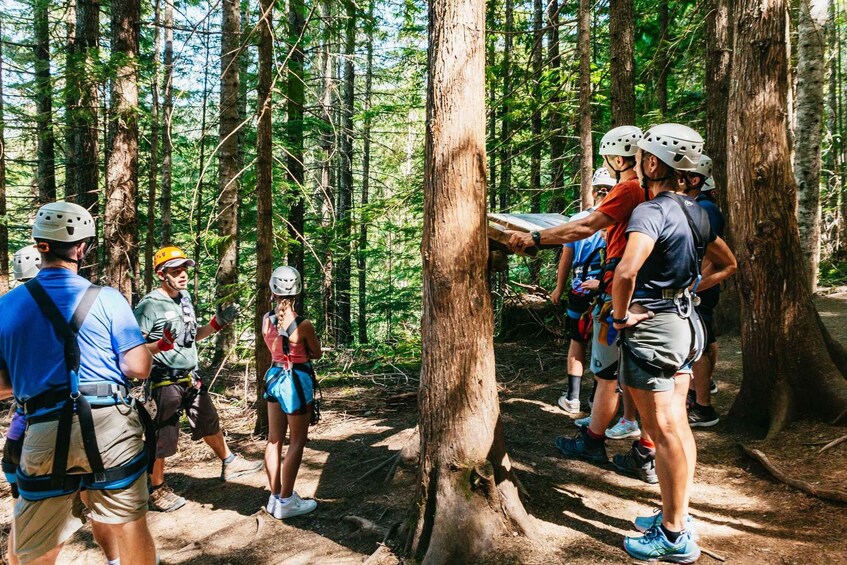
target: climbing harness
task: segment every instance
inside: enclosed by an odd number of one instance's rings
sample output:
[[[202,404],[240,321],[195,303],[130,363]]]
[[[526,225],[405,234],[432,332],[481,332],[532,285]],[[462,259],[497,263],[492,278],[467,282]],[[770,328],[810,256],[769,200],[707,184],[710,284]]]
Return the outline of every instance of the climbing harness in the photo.
[[[303,386],[299,378],[294,378],[293,374],[295,370],[306,372],[310,376],[314,392],[313,407],[311,418],[311,425],[317,424],[321,418],[320,410],[322,401],[322,393],[311,362],[301,363],[291,363],[290,358],[290,337],[297,328],[305,319],[298,315],[287,328],[281,332],[283,354],[286,359],[282,362],[276,362],[272,363],[272,369],[279,369],[275,371],[267,371],[264,397],[269,400],[278,399],[281,395],[286,380],[290,379],[300,404],[301,409],[307,405],[305,393]],[[270,322],[276,326],[277,317],[272,311],[269,315]]]

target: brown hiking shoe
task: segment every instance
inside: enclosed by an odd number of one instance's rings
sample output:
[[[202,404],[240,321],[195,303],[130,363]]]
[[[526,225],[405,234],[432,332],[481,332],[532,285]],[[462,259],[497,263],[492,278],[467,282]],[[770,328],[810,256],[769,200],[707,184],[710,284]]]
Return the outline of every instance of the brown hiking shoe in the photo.
[[[224,481],[230,481],[239,477],[254,473],[262,470],[264,464],[263,461],[255,461],[244,458],[236,454],[234,459],[229,463],[222,463],[221,479]]]
[[[152,491],[149,496],[149,508],[155,511],[166,512],[171,512],[180,508],[186,504],[186,499],[178,495],[169,487],[164,484]]]

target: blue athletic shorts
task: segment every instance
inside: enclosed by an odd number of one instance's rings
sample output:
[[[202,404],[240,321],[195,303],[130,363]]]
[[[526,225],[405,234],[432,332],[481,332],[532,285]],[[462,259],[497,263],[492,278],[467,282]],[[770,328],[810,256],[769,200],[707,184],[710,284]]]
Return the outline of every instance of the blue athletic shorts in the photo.
[[[309,413],[314,403],[314,389],[312,372],[309,364],[293,364],[292,370],[288,370],[281,366],[275,364],[265,374],[265,385],[266,389],[265,396],[270,402],[278,402],[284,414],[297,415]]]

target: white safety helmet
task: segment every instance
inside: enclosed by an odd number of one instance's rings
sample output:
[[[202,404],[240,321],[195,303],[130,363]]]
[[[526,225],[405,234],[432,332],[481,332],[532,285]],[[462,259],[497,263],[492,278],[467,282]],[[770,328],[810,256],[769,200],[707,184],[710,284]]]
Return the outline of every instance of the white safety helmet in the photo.
[[[41,256],[35,245],[29,245],[15,252],[13,259],[13,267],[14,279],[17,281],[25,281],[33,278],[37,275],[41,265]]]
[[[673,169],[680,171],[698,172],[697,165],[703,152],[704,140],[696,131],[682,124],[669,123],[657,125],[649,129],[638,143],[639,148],[654,155],[660,160]]]
[[[94,220],[89,212],[82,206],[67,202],[53,202],[42,206],[38,211],[32,229],[32,237],[36,240],[44,240],[68,243],[73,243],[95,237],[96,233]]]
[[[296,296],[302,291],[301,277],[299,273],[295,268],[288,266],[283,266],[275,269],[270,278],[269,284],[271,292],[276,296]]]
[[[705,180],[702,190],[701,188],[701,192],[704,192],[711,191],[715,189],[715,184],[714,179],[713,177],[709,177]]]
[[[615,186],[616,182],[609,173],[605,167],[599,167],[595,172],[593,176],[592,183],[592,187],[604,186],[605,187],[611,187]]]
[[[643,136],[641,129],[635,126],[619,126],[607,132],[602,138],[600,144],[599,152],[601,156],[635,156],[637,151],[637,143]]]
[[[707,179],[711,177],[713,173],[713,162],[711,158],[704,154],[702,154],[697,164],[696,173],[701,175]]]

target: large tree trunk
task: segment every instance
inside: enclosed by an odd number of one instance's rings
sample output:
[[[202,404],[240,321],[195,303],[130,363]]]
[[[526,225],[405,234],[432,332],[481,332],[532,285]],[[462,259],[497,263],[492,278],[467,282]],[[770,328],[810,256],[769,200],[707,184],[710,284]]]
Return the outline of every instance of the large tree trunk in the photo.
[[[254,345],[257,385],[257,418],[254,433],[264,434],[268,431],[267,404],[262,395],[264,388],[264,375],[271,364],[271,354],[263,339],[261,339],[263,318],[267,312],[270,299],[270,292],[268,284],[272,270],[273,252],[273,221],[272,198],[273,177],[272,124],[273,105],[272,96],[273,38],[272,34],[274,0],[260,0],[261,18],[258,23],[259,44],[258,49],[257,120],[256,190],[257,210],[257,227],[256,256],[257,266],[255,284],[256,305],[254,315],[254,331],[257,338]]]
[[[609,16],[610,20],[610,64],[611,86],[611,105],[612,127],[635,124],[635,102],[634,19],[633,0],[610,0]]]
[[[305,88],[303,71],[304,63],[304,54],[302,45],[304,26],[304,0],[290,0],[288,8],[288,32],[290,53],[288,61],[287,87],[287,117],[286,130],[288,152],[286,157],[287,193],[289,204],[288,230],[289,236],[288,263],[304,276],[305,246],[305,189],[304,148],[304,126]],[[297,298],[297,310],[303,311],[303,292]]]
[[[370,0],[368,4],[368,12],[365,26],[367,41],[364,111],[363,136],[362,179],[361,205],[359,219],[360,224],[357,261],[358,285],[358,317],[357,326],[359,344],[368,344],[367,303],[367,270],[368,226],[370,219],[370,214],[368,210],[370,178],[371,140],[372,119],[370,114],[372,98],[372,88],[374,37],[374,30],[376,23],[374,19],[374,10],[375,0]]]
[[[100,0],[76,0],[76,21],[74,42],[69,46],[67,81],[68,96],[73,98],[73,103],[66,109],[71,139],[72,151],[69,155],[69,167],[66,173],[67,184],[66,198],[72,199],[89,210],[96,219],[98,212],[99,186],[99,130],[98,126],[99,108],[98,82],[94,73],[90,71],[99,63],[99,28]]]
[[[0,42],[0,295],[5,294],[10,289],[9,268],[9,253],[7,220],[6,175],[6,162],[5,153],[6,147],[4,133],[5,128],[4,115],[3,85],[2,81],[3,63],[2,40]],[[0,38],[2,38],[2,23],[0,20]]]
[[[138,0],[122,0],[112,5],[112,59],[115,76],[112,83],[109,128],[110,148],[108,159],[107,194],[104,237],[107,249],[106,276],[110,285],[117,289],[133,304],[133,292],[139,290],[133,279],[138,260],[136,204],[138,192],[138,98],[137,68],[139,41],[140,5]]]
[[[335,337],[334,258],[331,233],[335,220],[334,192],[332,178],[332,163],[335,146],[335,129],[333,115],[333,64],[331,54],[331,45],[333,34],[331,0],[321,0],[321,19],[323,23],[323,35],[321,49],[322,92],[320,101],[322,126],[320,141],[321,156],[319,193],[318,197],[321,221],[323,255],[320,264],[320,269],[323,324],[322,335]]]
[[[497,537],[510,531],[534,533],[534,525],[519,499],[503,438],[494,368],[492,309],[485,276],[487,260],[485,175],[484,4],[473,0],[434,0],[429,3],[429,29],[426,158],[424,183],[422,360],[419,400],[421,451],[418,488],[411,509],[411,525],[406,549],[424,564],[477,562],[495,545]]]
[[[728,188],[726,169],[726,149],[727,139],[726,132],[729,98],[730,76],[732,61],[732,42],[733,26],[731,0],[709,0],[706,26],[706,144],[705,153],[713,159],[713,177],[717,187],[716,191],[720,209],[726,214],[726,224],[724,236],[731,248],[735,248],[731,227],[732,218],[728,213]],[[716,323],[722,332],[740,331],[740,308],[736,277],[731,277],[722,288],[721,301],[716,311]]]
[[[353,59],[355,55],[356,17],[356,6],[353,0],[345,0],[346,11],[343,86],[342,127],[340,149],[341,158],[338,215],[338,239],[341,247],[336,277],[337,299],[336,303],[337,327],[337,345],[348,346],[352,343],[351,313],[351,259],[350,244],[352,223],[351,219],[353,184],[353,137],[354,87],[355,80]]]
[[[144,260],[145,270],[144,280],[145,286],[145,293],[149,293],[153,287],[154,282],[153,261],[156,236],[155,229],[157,182],[159,172],[158,167],[159,133],[159,59],[161,47],[160,14],[160,0],[156,0],[154,8],[154,47],[151,92],[152,101],[150,119],[151,124],[150,139],[150,153],[148,171],[148,191],[146,233]]]
[[[197,262],[201,256],[202,248],[202,239],[201,235],[203,232],[206,207],[204,200],[207,163],[206,148],[207,125],[209,94],[208,85],[209,81],[211,50],[209,35],[210,25],[208,17],[204,25],[205,38],[204,45],[203,88],[202,93],[199,159],[198,168],[200,172],[196,186],[196,195],[192,207],[192,212],[194,219],[194,251],[193,256]],[[200,267],[194,269],[193,299],[195,304],[200,304]]]
[[[826,78],[826,62],[824,57],[825,35],[829,0],[799,0],[797,18],[798,25],[797,68],[797,130],[801,134],[796,138],[794,164],[798,195],[798,205],[797,212],[801,243],[807,271],[806,279],[812,292],[816,291],[820,258],[821,227],[820,188],[822,125],[824,110],[824,85]]]
[[[222,20],[219,143],[219,176],[217,218],[219,242],[217,246],[216,305],[235,302],[238,267],[237,245],[240,174],[238,163],[238,141],[240,84],[240,68],[241,14],[239,0],[224,0],[222,4],[223,16]],[[214,364],[220,363],[235,347],[235,326],[231,325],[219,331],[216,337]]]
[[[735,17],[736,24],[734,58],[732,66],[728,129],[728,168],[731,223],[734,240],[745,244],[737,246],[742,317],[742,340],[744,379],[732,413],[769,426],[769,436],[774,436],[793,418],[804,414],[834,421],[847,415],[847,382],[831,360],[807,281],[795,212],[796,186],[791,169],[786,118],[788,64],[786,38],[787,9],[784,0],[738,0]]]
[[[579,61],[579,107],[580,116],[579,125],[580,147],[580,191],[581,209],[586,210],[592,207],[594,203],[592,188],[593,170],[593,156],[591,102],[591,52],[590,27],[592,2],[588,0],[579,0],[578,19],[578,37],[577,41]]]
[[[505,0],[505,7],[504,48],[501,75],[503,79],[502,88],[501,111],[501,136],[499,144],[501,150],[500,159],[499,208],[502,213],[508,211],[510,203],[512,161],[511,144],[511,108],[510,100],[512,96],[512,67],[511,63],[513,42],[514,16],[514,0]]]
[[[829,1],[829,26],[827,32],[827,56],[829,60],[828,98],[827,111],[827,128],[830,133],[830,148],[826,155],[825,169],[827,173],[827,182],[828,188],[837,204],[841,202],[841,187],[844,180],[839,173],[842,140],[839,134],[838,117],[838,111],[842,85],[840,80],[841,72],[838,63],[838,55],[841,49],[839,27],[837,23],[837,1]],[[845,229],[845,220],[840,210],[836,208],[836,239],[832,244],[831,248],[834,252],[836,260],[840,258],[840,250],[844,247],[847,236]]]
[[[497,92],[497,73],[486,73],[489,78],[487,107],[489,124],[487,129],[488,141],[488,184],[489,212],[495,212],[497,204],[497,167],[496,159],[497,153],[495,149],[497,142],[497,119],[498,115],[496,102]],[[497,38],[488,36],[486,46],[486,68],[493,68],[496,64],[496,48]],[[486,2],[486,26],[490,29],[496,29],[496,2]]]
[[[52,111],[53,88],[51,79],[49,34],[50,30],[49,17],[49,1],[35,0],[33,4],[34,57],[36,112],[35,120],[37,139],[37,172],[36,179],[38,188],[39,200],[42,203],[56,201],[55,156]]]
[[[162,148],[161,185],[161,202],[162,246],[172,245],[172,216],[171,212],[172,194],[172,154],[173,150],[172,127],[173,105],[173,84],[174,62],[173,48],[174,34],[173,30],[174,18],[174,7],[173,0],[164,0],[163,24],[165,37],[164,45],[163,106],[163,112],[164,132]]]
[[[559,33],[559,11],[558,0],[550,0],[547,11],[548,40],[548,49],[550,73],[550,91],[553,93],[551,97],[548,116],[550,135],[550,168],[552,197],[550,203],[549,211],[554,213],[563,211],[567,205],[564,183],[564,133],[562,127],[562,115],[560,107],[561,101],[560,94],[561,82],[560,65],[561,67]]]
[[[74,85],[74,79],[69,75],[73,72],[74,64],[74,58],[76,51],[75,43],[76,39],[76,23],[77,15],[76,4],[77,0],[70,0],[67,5],[67,10],[65,16],[66,43],[65,50],[65,84],[64,93],[65,115],[65,144],[64,148],[65,154],[65,201],[75,202],[75,189],[72,182],[77,159],[74,153],[73,135],[72,110],[77,103],[79,96]]]
[[[543,59],[543,7],[542,0],[533,0],[533,7],[532,76],[531,74],[533,96],[531,121],[532,141],[530,156],[530,212],[535,213],[541,213],[541,172],[542,150],[542,114],[541,109],[542,101]],[[537,257],[530,261],[531,284],[540,284],[541,260]]]
[[[659,109],[663,118],[667,116],[668,110],[668,79],[670,71],[671,60],[669,56],[670,52],[669,45],[669,4],[668,0],[661,0],[659,7],[659,42],[656,51],[656,94]]]

